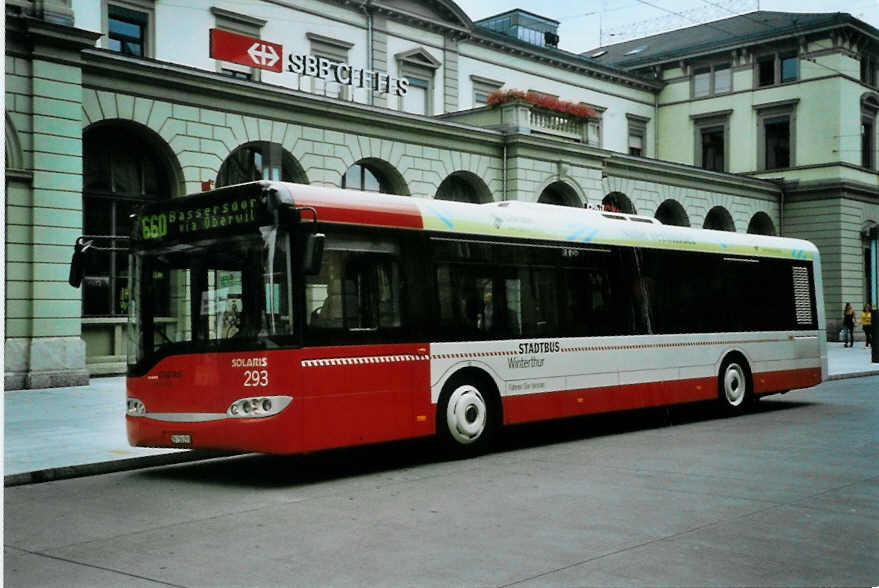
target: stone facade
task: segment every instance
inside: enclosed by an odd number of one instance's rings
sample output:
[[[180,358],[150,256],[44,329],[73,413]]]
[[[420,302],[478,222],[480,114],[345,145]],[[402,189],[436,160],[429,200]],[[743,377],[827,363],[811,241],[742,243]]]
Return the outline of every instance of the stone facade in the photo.
[[[876,217],[875,205],[827,204],[829,234],[811,232],[806,220],[818,210],[806,201],[788,204],[782,220],[782,187],[775,182],[702,170],[685,165],[631,156],[532,127],[529,107],[475,108],[434,117],[402,115],[382,96],[371,104],[330,98],[260,82],[231,79],[210,71],[154,60],[140,60],[93,48],[97,34],[37,20],[7,18],[6,103],[7,186],[6,191],[6,342],[5,384],[8,389],[84,384],[90,374],[119,373],[125,370],[125,316],[82,317],[82,292],[67,285],[71,247],[83,230],[83,139],[92,129],[109,128],[150,143],[170,178],[171,198],[201,191],[206,182],[215,182],[225,162],[242,146],[261,142],[279,145],[301,173],[301,182],[340,187],[347,170],[359,162],[374,162],[386,172],[395,193],[431,199],[450,176],[467,178],[484,200],[538,201],[548,187],[563,186],[567,205],[599,204],[612,192],[627,197],[640,215],[654,216],[661,205],[671,199],[685,209],[691,226],[702,226],[710,209],[720,206],[730,213],[737,232],[745,232],[755,214],[762,213],[787,234],[813,235],[825,258],[825,282],[833,305],[849,294],[845,290],[836,295],[837,273],[854,271],[859,244],[831,234],[840,223],[855,225]],[[444,40],[441,103],[448,112],[460,106],[463,79],[469,79],[469,72],[459,71],[460,40],[452,34]],[[374,18],[372,62],[377,69],[389,68],[386,15]],[[638,102],[643,85],[631,91]]]

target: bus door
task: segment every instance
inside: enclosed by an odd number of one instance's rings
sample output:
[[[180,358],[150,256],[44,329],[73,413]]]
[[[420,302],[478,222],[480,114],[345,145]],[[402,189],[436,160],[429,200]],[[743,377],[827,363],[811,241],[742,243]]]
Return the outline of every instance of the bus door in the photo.
[[[328,232],[320,275],[307,276],[305,286],[306,346],[303,352],[304,435],[306,447],[313,446],[327,447],[392,440],[414,435],[416,420],[413,409],[422,371],[429,370],[425,344],[400,342],[407,338],[406,285],[398,240],[388,237],[362,233],[343,234]]]

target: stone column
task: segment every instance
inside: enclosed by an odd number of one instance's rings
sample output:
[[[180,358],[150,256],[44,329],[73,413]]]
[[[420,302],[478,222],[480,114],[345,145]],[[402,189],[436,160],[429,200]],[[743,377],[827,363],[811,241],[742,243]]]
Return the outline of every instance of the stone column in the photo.
[[[15,218],[7,218],[7,247],[10,251],[9,267],[14,271],[6,276],[7,288],[16,293],[17,299],[8,299],[5,348],[6,357],[5,382],[8,388],[39,388],[88,384],[88,375],[85,365],[85,345],[81,338],[81,292],[66,284],[73,241],[82,233],[82,79],[80,53],[83,48],[93,46],[99,35],[65,26],[32,19],[7,19],[7,51],[19,51],[21,56],[13,59],[28,63],[29,116],[21,121],[30,133],[25,144],[29,151],[23,158],[29,168],[30,186],[18,185],[15,195]]]

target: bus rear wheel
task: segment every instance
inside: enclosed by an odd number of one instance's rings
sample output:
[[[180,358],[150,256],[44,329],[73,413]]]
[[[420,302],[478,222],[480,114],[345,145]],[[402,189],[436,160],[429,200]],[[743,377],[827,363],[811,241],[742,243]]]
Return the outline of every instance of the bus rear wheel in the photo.
[[[479,379],[454,377],[446,384],[438,402],[437,429],[440,438],[447,449],[460,456],[475,455],[485,450],[489,444],[496,428],[497,416],[490,386]]]
[[[737,414],[743,412],[751,401],[752,393],[752,388],[750,372],[746,361],[742,357],[734,355],[725,359],[719,371],[718,384],[719,399],[722,407],[727,414]]]

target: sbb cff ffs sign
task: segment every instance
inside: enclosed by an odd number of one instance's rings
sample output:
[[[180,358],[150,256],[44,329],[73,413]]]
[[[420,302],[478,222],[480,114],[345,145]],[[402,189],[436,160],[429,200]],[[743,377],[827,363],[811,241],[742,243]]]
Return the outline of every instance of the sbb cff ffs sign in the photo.
[[[218,29],[210,29],[210,54],[211,58],[282,73],[282,59],[283,49],[282,45],[247,36]]]

